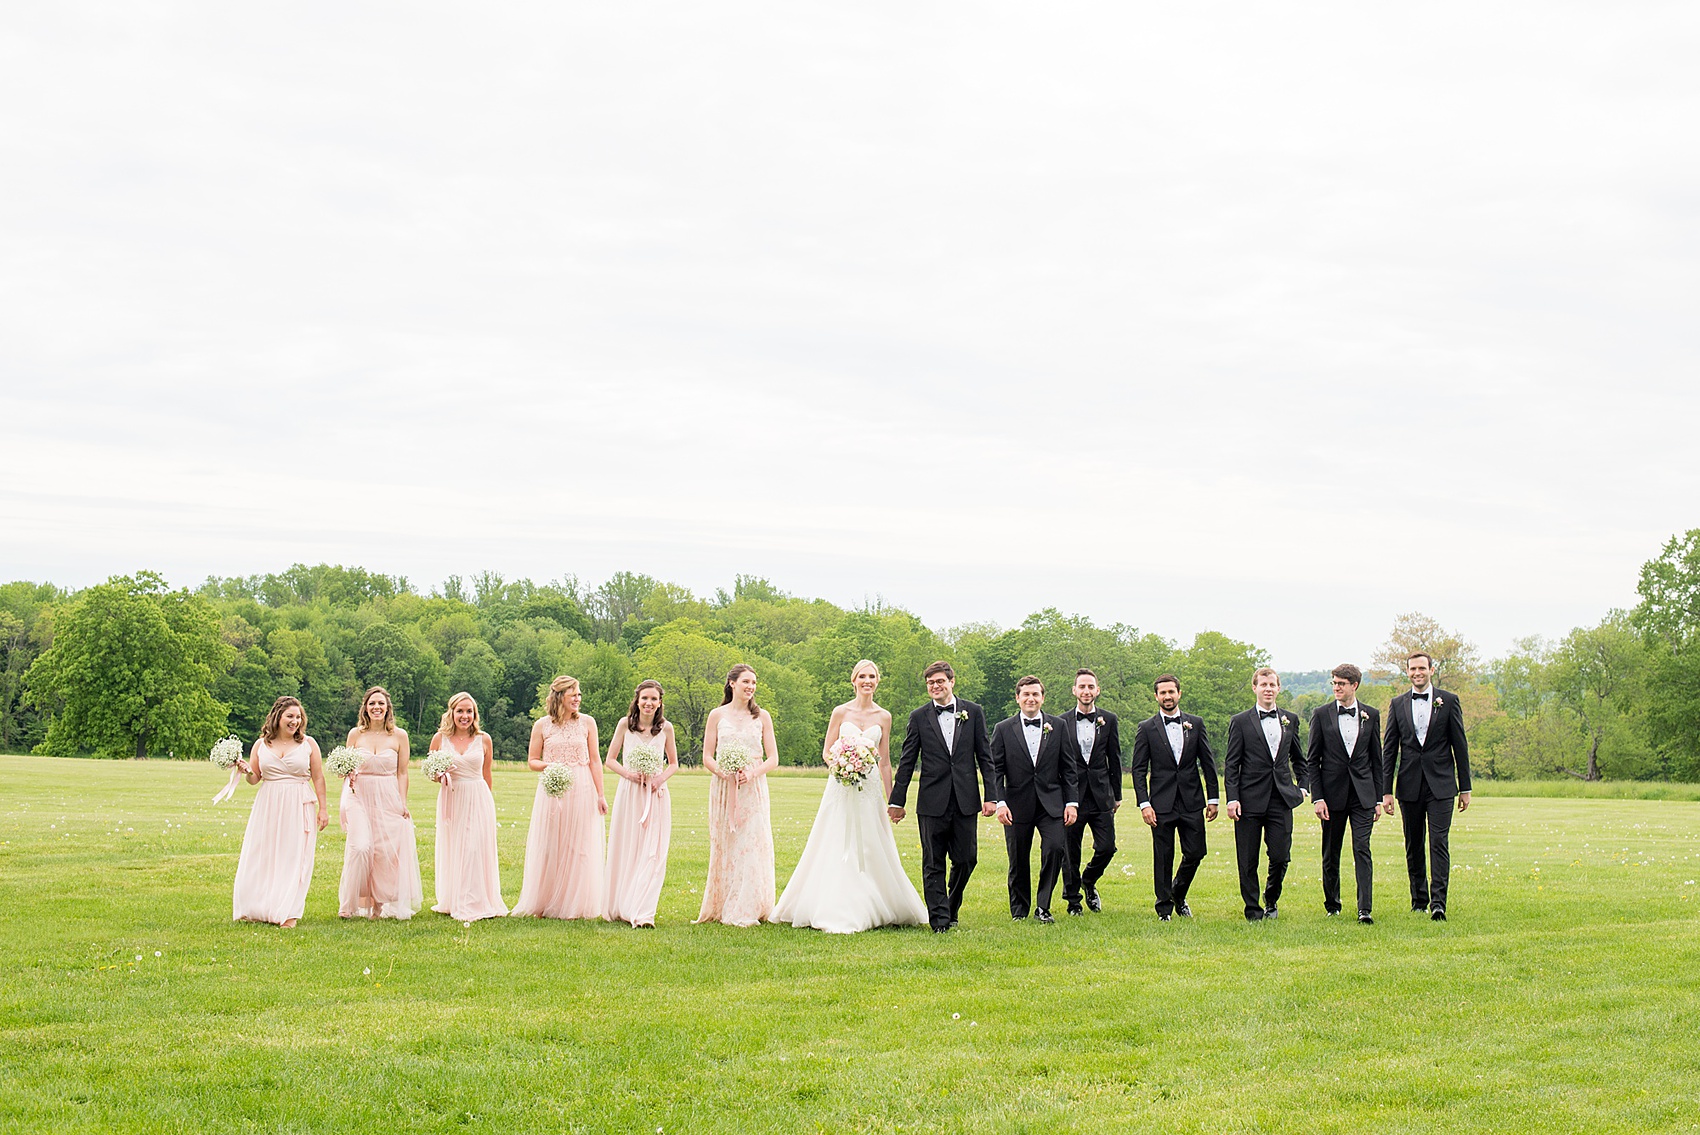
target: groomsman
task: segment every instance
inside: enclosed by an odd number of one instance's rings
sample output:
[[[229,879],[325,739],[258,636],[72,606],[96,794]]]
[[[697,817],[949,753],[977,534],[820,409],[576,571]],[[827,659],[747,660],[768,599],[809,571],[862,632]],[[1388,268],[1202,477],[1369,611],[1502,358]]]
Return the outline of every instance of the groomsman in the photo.
[[[1322,884],[1326,915],[1333,916],[1341,912],[1340,861],[1344,836],[1349,823],[1352,837],[1358,922],[1372,925],[1373,877],[1371,834],[1381,812],[1382,784],[1379,711],[1356,700],[1363,673],[1353,664],[1342,664],[1332,670],[1333,703],[1316,708],[1311,714],[1307,752],[1311,780],[1309,790],[1322,833]]]
[[[1229,723],[1225,768],[1227,813],[1235,822],[1235,838],[1241,890],[1247,921],[1275,918],[1283,881],[1290,859],[1293,824],[1292,811],[1304,800],[1301,785],[1307,783],[1305,759],[1299,744],[1299,721],[1293,713],[1274,707],[1281,685],[1276,671],[1263,666],[1254,672],[1255,708],[1234,716]],[[1260,901],[1258,879],[1260,841],[1267,847],[1270,868]]]
[[[980,800],[981,782],[989,796],[997,792],[983,710],[978,704],[954,697],[954,668],[941,660],[927,667],[924,676],[931,702],[910,714],[887,811],[893,824],[904,819],[908,785],[920,761],[917,807],[922,853],[923,886],[932,930],[940,934],[956,925],[967,882],[977,862],[977,818],[992,815],[994,804]]]
[[[1030,675],[1018,680],[1016,692],[1019,713],[997,724],[991,738],[991,758],[998,788],[995,815],[1005,828],[1010,912],[1014,919],[1026,919],[1032,897],[1030,870],[1031,847],[1036,830],[1040,839],[1040,872],[1038,900],[1032,911],[1037,922],[1054,923],[1049,907],[1059,873],[1064,876],[1065,894],[1078,894],[1079,884],[1069,860],[1066,829],[1077,822],[1078,790],[1075,766],[1064,747],[1065,725],[1063,719],[1042,713],[1043,689],[1040,679]],[[1082,914],[1077,900],[1070,903],[1069,914]]]
[[[1449,834],[1454,796],[1460,813],[1469,807],[1471,787],[1467,746],[1461,705],[1452,693],[1432,687],[1433,664],[1427,653],[1415,652],[1408,657],[1407,670],[1413,689],[1391,701],[1383,744],[1383,808],[1391,815],[1396,794],[1403,808],[1402,823],[1413,911],[1429,910],[1432,920],[1445,922],[1450,862]],[[1428,857],[1432,865],[1432,889],[1424,858],[1425,828]]]
[[[1118,718],[1114,713],[1095,707],[1100,688],[1092,669],[1078,669],[1073,691],[1078,705],[1064,717],[1063,741],[1066,753],[1075,764],[1080,792],[1079,822],[1066,828],[1070,873],[1078,878],[1086,906],[1095,912],[1101,911],[1101,900],[1096,885],[1116,852],[1114,816],[1121,806],[1123,767]],[[1083,836],[1090,827],[1094,841],[1094,855],[1082,872]],[[1081,892],[1064,892],[1071,912],[1080,906]]]
[[[1205,823],[1216,819],[1218,812],[1216,761],[1201,718],[1179,712],[1180,686],[1177,676],[1165,674],[1155,680],[1154,691],[1160,712],[1138,725],[1134,741],[1132,777],[1135,796],[1143,818],[1152,831],[1154,859],[1153,877],[1157,917],[1167,923],[1173,914],[1191,918],[1192,913],[1186,897],[1200,863],[1207,854]],[[1181,846],[1181,866],[1177,875],[1174,866],[1174,844],[1178,832]],[[1201,772],[1209,796],[1199,783]]]

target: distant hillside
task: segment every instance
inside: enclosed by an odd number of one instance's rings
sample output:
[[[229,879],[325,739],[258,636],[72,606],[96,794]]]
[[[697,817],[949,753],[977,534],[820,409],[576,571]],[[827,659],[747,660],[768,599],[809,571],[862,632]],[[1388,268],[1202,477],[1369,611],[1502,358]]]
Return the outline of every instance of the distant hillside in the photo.
[[[1303,672],[1279,672],[1283,692],[1296,697],[1306,694],[1332,694],[1331,677],[1332,671],[1327,669]]]

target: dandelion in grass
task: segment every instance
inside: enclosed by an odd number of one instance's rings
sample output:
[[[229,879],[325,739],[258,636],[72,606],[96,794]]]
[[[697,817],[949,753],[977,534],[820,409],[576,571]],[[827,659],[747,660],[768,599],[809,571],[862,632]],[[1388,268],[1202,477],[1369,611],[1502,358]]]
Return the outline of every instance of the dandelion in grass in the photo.
[[[452,756],[444,748],[428,754],[423,764],[423,770],[427,777],[433,780],[443,781],[448,775],[452,764]]]
[[[547,766],[541,775],[540,781],[546,793],[552,797],[560,797],[571,788],[574,781],[573,773],[563,764],[553,763]]]
[[[825,760],[833,778],[846,787],[860,790],[863,784],[878,765],[878,753],[876,748],[864,740],[856,741],[841,737],[827,753]]]
[[[342,779],[347,779],[358,771],[364,759],[363,755],[357,751],[346,746],[338,745],[325,758],[323,764],[325,771]]]
[[[225,770],[232,768],[242,756],[243,748],[242,743],[236,736],[232,735],[224,738],[213,745],[209,754],[209,760],[218,768]]]

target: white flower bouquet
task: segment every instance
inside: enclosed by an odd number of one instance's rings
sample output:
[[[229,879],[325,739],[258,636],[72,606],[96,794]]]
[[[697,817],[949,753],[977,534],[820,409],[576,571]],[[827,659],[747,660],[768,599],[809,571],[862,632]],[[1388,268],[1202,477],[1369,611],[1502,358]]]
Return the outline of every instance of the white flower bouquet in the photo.
[[[218,769],[225,770],[232,769],[242,757],[243,745],[239,738],[231,734],[213,745],[209,754],[209,759]]]
[[[658,775],[666,765],[665,755],[659,748],[641,747],[634,747],[623,762],[631,771],[642,776],[652,777]]]
[[[558,798],[570,789],[574,781],[573,773],[562,763],[550,763],[540,775],[540,782],[547,795]]]
[[[728,774],[735,774],[751,766],[753,762],[749,750],[737,745],[721,745],[716,751],[715,760],[719,767]]]
[[[325,771],[340,778],[347,779],[358,771],[365,757],[356,750],[338,745],[325,758],[323,764]]]
[[[423,763],[423,771],[431,780],[441,780],[446,777],[452,766],[452,754],[445,749],[441,749],[428,753]]]
[[[853,741],[841,737],[826,754],[826,763],[834,779],[847,787],[859,790],[868,777],[878,767],[878,753],[876,748],[865,741]]]

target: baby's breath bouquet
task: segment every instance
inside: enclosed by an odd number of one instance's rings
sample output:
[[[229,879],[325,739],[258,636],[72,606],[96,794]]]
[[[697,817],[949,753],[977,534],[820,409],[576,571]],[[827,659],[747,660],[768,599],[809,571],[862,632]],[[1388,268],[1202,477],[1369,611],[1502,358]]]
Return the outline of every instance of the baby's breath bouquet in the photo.
[[[634,747],[629,753],[624,763],[632,771],[642,776],[657,776],[665,766],[666,762],[664,754],[659,748],[643,747]]]
[[[241,758],[243,750],[242,741],[233,735],[224,738],[213,745],[209,755],[210,762],[223,771],[233,767]]]
[[[428,753],[423,764],[423,770],[428,777],[437,781],[447,775],[452,765],[452,755],[445,749],[440,749],[433,752]]]
[[[543,771],[540,777],[540,782],[546,793],[552,797],[560,797],[572,787],[574,779],[572,772],[562,763],[551,763]]]
[[[338,745],[325,758],[323,764],[325,771],[345,780],[357,772],[364,759],[363,755],[357,751],[346,746]]]
[[[727,744],[717,748],[715,760],[719,767],[728,774],[735,774],[751,766],[752,762],[751,755],[747,749],[738,745]]]

